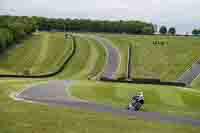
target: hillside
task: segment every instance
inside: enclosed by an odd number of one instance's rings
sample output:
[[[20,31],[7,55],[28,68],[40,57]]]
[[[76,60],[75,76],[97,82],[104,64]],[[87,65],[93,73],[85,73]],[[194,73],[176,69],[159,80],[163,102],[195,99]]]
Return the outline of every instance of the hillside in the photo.
[[[130,43],[133,47],[132,67],[133,69],[132,76],[136,78],[159,78],[163,80],[172,81],[174,81],[184,72],[191,66],[193,62],[200,58],[200,52],[199,54],[200,46],[200,38],[196,37],[183,37],[179,36],[175,37],[171,36],[146,36],[138,35],[108,34],[104,34],[103,36],[113,41],[120,50],[122,55],[123,61],[124,62],[127,62],[127,48]],[[160,44],[155,45],[154,46],[153,41],[158,41],[162,42],[162,41],[166,44],[164,45],[158,45]],[[122,72],[123,74],[126,70],[126,65],[125,67],[123,62],[122,64]]]
[[[30,37],[24,40],[19,44],[15,47],[10,48],[9,50],[0,57],[0,74],[8,74],[19,75],[23,75],[27,74],[27,70],[29,75],[38,75],[45,74],[57,71],[59,68],[69,56],[71,53],[73,46],[72,38],[64,39],[64,34],[62,33],[51,33],[43,32],[41,33],[36,33]]]

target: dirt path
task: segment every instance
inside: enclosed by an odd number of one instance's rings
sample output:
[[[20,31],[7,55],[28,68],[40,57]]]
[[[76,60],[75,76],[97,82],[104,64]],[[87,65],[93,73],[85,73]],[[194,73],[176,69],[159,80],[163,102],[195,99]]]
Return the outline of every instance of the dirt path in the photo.
[[[189,118],[178,117],[172,116],[164,116],[157,112],[132,112],[127,110],[123,108],[116,108],[109,105],[105,105],[99,104],[94,103],[76,99],[72,97],[71,96],[70,92],[68,89],[72,84],[76,82],[76,81],[55,80],[51,80],[47,84],[43,84],[32,86],[24,90],[16,96],[16,99],[25,100],[23,101],[41,103],[51,105],[57,105],[70,107],[82,109],[90,109],[97,112],[110,112],[114,114],[115,115],[126,115],[129,117],[133,116],[143,118],[149,120],[158,120],[162,122],[174,123],[189,124],[199,126],[200,124],[200,120],[196,120]]]
[[[177,82],[181,82],[186,84],[187,86],[191,86],[192,81],[197,78],[200,74],[200,58],[198,61],[193,64],[192,63],[192,67],[182,74],[177,80]]]
[[[118,69],[120,61],[120,54],[117,48],[113,47],[113,44],[108,40],[104,38],[97,36],[91,36],[105,48],[107,52],[107,62],[103,71],[102,76],[103,77],[109,78],[110,79],[114,78],[115,75]]]

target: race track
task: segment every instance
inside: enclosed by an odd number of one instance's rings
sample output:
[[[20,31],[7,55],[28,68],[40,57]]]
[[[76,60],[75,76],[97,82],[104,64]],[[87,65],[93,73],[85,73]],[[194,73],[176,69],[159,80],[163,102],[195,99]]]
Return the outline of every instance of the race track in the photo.
[[[200,124],[200,120],[195,120],[190,118],[186,118],[173,116],[164,116],[157,112],[133,112],[129,111],[124,108],[119,108],[113,107],[109,105],[104,105],[77,99],[77,98],[72,97],[68,88],[74,83],[77,81],[54,80],[53,80],[51,81],[50,81],[46,84],[35,85],[27,88],[23,90],[23,91],[16,95],[16,99],[25,101],[30,102],[46,104],[51,105],[65,106],[70,107],[82,109],[89,109],[93,111],[100,112],[110,112],[114,114],[115,115],[124,115],[130,117],[135,116],[133,117],[138,117],[143,118],[149,120],[158,120],[162,122],[176,123],[183,124],[189,124],[199,126]]]
[[[181,82],[186,84],[187,86],[191,86],[192,81],[197,78],[200,74],[200,58],[198,61],[193,64],[192,65],[190,69],[189,69],[180,76],[177,80],[177,82]]]
[[[92,36],[94,39],[106,49],[107,57],[107,61],[102,74],[101,76],[104,77],[111,79],[114,78],[115,75],[117,71],[120,61],[120,54],[118,49],[114,47],[113,46],[112,42],[106,39],[99,36]]]
[[[34,85],[24,89],[24,90],[15,96],[15,99],[30,102],[42,104],[71,107],[73,108],[86,109],[90,109],[91,111],[100,112],[109,112],[114,114],[115,115],[124,115],[130,117],[134,117],[143,118],[149,120],[158,120],[162,122],[174,123],[185,124],[189,124],[193,125],[200,126],[200,120],[192,119],[193,118],[188,118],[173,116],[166,116],[162,115],[158,112],[137,112],[129,111],[125,109],[126,107],[119,108],[108,105],[99,104],[81,99],[76,98],[72,96],[69,90],[70,86],[79,81],[61,80],[51,80],[47,82],[49,83],[44,84]],[[120,54],[117,48],[114,47],[112,43],[108,40],[99,36],[90,36],[93,38],[101,45],[106,49],[107,59],[107,61],[104,68],[101,76],[103,77],[110,78],[110,79],[114,78],[119,66],[120,62]],[[200,63],[195,63],[197,64],[193,64],[193,67],[184,73],[177,81],[187,83],[187,85],[191,84],[191,81],[199,75],[200,71]]]

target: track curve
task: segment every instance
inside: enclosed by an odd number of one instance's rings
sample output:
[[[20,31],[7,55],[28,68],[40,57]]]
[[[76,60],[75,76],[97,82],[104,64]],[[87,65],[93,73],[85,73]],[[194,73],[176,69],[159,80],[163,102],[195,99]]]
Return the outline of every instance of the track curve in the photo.
[[[193,80],[195,80],[200,74],[200,59],[199,59],[194,63],[193,63],[191,67],[180,76],[177,80],[177,82],[185,83],[187,86],[191,86]]]
[[[38,103],[42,103],[50,105],[57,105],[71,107],[76,108],[80,108],[89,109],[98,112],[110,112],[114,114],[115,115],[119,115],[134,116],[142,118],[149,120],[158,120],[162,122],[174,123],[185,124],[189,124],[197,126],[200,126],[200,120],[198,120],[190,118],[179,117],[173,116],[164,116],[162,115],[158,112],[135,112],[129,111],[123,108],[118,108],[107,105],[98,104],[91,102],[80,100],[72,97],[68,89],[72,84],[76,82],[76,81],[55,80],[51,80],[53,81],[50,81],[46,84],[42,84],[29,87],[24,90],[18,94],[16,95],[16,99],[21,100]]]
[[[98,36],[91,36],[105,48],[107,52],[107,62],[104,68],[103,72],[101,76],[104,77],[111,79],[114,78],[115,75],[118,69],[120,61],[120,54],[118,49],[114,47],[113,46],[112,42],[111,42],[105,38]]]

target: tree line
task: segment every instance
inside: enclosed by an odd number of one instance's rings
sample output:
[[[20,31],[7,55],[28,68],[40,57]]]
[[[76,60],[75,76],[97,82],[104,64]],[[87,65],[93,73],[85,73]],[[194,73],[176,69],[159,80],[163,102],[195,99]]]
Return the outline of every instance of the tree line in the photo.
[[[34,17],[20,16],[0,16],[0,52],[1,52],[8,48],[10,45],[15,44],[22,39],[33,32],[37,29],[43,31],[67,31],[88,32],[103,32],[118,33],[122,33],[143,34],[153,34],[154,32],[153,24],[139,21],[110,21],[83,19],[73,19],[51,18],[32,16]]]
[[[105,21],[99,20],[81,19],[63,19],[59,18],[59,19],[52,18],[36,17],[34,18],[38,20],[37,22],[39,22],[38,25],[39,30],[45,30],[49,31],[54,30],[62,31],[64,30],[69,31],[88,32],[104,32],[119,33],[123,33],[142,34],[153,34],[154,32],[153,24],[139,21],[121,21],[123,20],[117,21]]]
[[[28,35],[35,31],[36,25],[36,24],[32,17],[28,17],[24,16],[20,17],[14,16],[0,16],[0,52],[1,52],[5,51],[8,47],[15,44],[19,41],[24,38]]]

